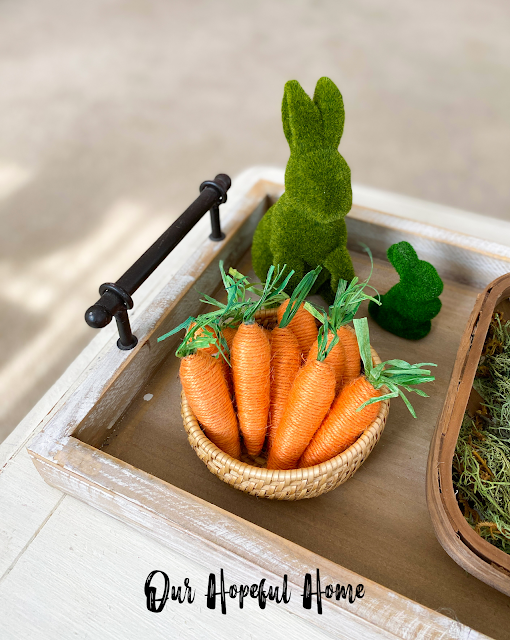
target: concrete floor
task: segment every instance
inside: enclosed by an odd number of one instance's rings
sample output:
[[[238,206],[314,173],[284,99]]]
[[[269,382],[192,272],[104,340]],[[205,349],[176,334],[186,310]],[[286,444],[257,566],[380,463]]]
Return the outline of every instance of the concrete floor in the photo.
[[[510,144],[510,9],[507,0],[432,0],[426,2],[358,0],[350,3],[333,0],[214,0],[124,0],[57,1],[5,0],[0,5],[0,384],[0,440],[4,438],[93,336],[83,321],[83,311],[95,300],[98,284],[116,279],[196,196],[199,183],[221,171],[233,175],[254,164],[285,165],[289,152],[281,129],[280,108],[284,81],[296,77],[310,93],[320,75],[330,76],[343,92],[347,117],[341,149],[357,182],[510,220],[509,148]]]

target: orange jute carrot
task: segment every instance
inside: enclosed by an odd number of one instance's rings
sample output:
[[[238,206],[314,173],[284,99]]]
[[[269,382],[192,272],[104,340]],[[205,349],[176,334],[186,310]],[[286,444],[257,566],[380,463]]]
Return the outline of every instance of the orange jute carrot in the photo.
[[[220,356],[217,344],[213,342],[208,346],[200,348],[201,352],[217,357],[218,360],[230,390],[231,380],[230,366],[225,359]],[[211,325],[205,325],[204,327],[197,329],[194,335],[197,337],[204,337],[209,334],[214,334],[215,330]],[[197,324],[193,321],[190,325],[189,329],[193,329]],[[225,338],[225,328],[222,332]]]
[[[210,355],[199,350],[194,353],[181,358],[180,371],[180,377],[183,389],[192,411],[201,424],[207,437],[217,446],[226,453],[234,458],[239,459],[241,454],[239,432],[237,421],[226,382],[223,375],[219,361]]]
[[[221,332],[227,344],[229,354],[232,347],[233,340],[236,334],[238,328],[228,327],[224,327]],[[233,395],[233,388],[232,371],[231,366],[228,365],[222,357],[222,367],[228,386],[230,394]]]
[[[211,441],[227,454],[239,459],[241,454],[239,428],[225,376],[222,370],[222,362],[228,360],[228,352],[225,339],[220,328],[220,323],[231,315],[232,305],[228,307],[202,315],[197,318],[191,317],[164,335],[158,337],[158,342],[162,341],[182,330],[187,331],[176,352],[176,356],[181,358],[180,375],[184,393],[193,412]],[[214,352],[215,357],[207,351]]]
[[[304,307],[304,303],[301,303],[299,308],[292,320],[288,325],[298,340],[303,357],[307,357],[311,347],[317,339],[317,326],[314,318]],[[290,301],[286,299],[280,306],[277,313],[278,323],[280,323]]]
[[[319,266],[314,270],[307,273],[296,287],[289,300],[278,326],[273,330],[270,342],[271,346],[271,378],[270,401],[268,433],[268,449],[271,449],[272,443],[295,378],[301,365],[301,350],[294,333],[290,330],[289,325],[304,299],[308,294],[323,267]]]
[[[296,468],[298,461],[313,435],[320,425],[330,407],[335,395],[335,377],[332,368],[324,362],[314,360],[307,361],[299,371],[295,379],[286,405],[271,447],[267,464],[267,468],[285,470]]]
[[[294,381],[271,447],[267,463],[267,469],[287,470],[296,468],[298,461],[313,435],[320,426],[332,403],[335,395],[335,375],[331,367],[323,361],[328,354],[326,349],[328,325],[326,317],[324,326],[319,330],[318,339],[319,343],[318,356],[317,360],[308,360],[299,371]]]
[[[268,432],[268,445],[270,449],[287,400],[295,378],[300,368],[302,359],[299,344],[293,332],[287,327],[283,328],[277,327],[272,332],[271,343],[271,375],[269,421]]]
[[[247,282],[246,277],[241,275],[235,279],[225,273],[223,261],[219,260],[219,266],[221,275],[227,294],[227,303],[222,303],[205,294],[201,294],[205,297],[201,301],[218,307],[218,311],[199,316],[203,328],[197,330],[196,336],[209,335],[215,338],[208,347],[203,347],[203,351],[223,360],[222,366],[227,378],[231,383],[231,374],[230,367],[227,361],[234,337],[237,331],[237,325],[241,322],[245,306],[251,303],[244,300],[244,293]],[[213,319],[212,326],[204,325],[203,319],[209,317]],[[192,321],[188,330],[192,329],[196,323]]]
[[[359,349],[355,333],[346,326],[344,325],[337,330],[337,334],[344,351],[345,361],[343,371],[343,385],[347,384],[360,376],[361,368],[361,361]]]
[[[205,326],[197,335],[206,331],[209,335],[214,334],[216,339],[210,346],[203,348],[205,352],[209,353],[219,359],[230,393],[233,394],[233,388],[231,368],[227,360],[237,328],[239,322],[243,312],[244,301],[242,298],[247,279],[239,273],[240,278],[234,279],[225,273],[223,260],[219,260],[219,267],[223,283],[227,293],[227,303],[222,303],[205,294],[202,302],[219,307],[219,311],[199,317],[203,318],[209,316],[214,317],[214,326]],[[193,328],[193,323],[189,328]]]
[[[326,360],[334,368],[337,378],[337,393],[342,386],[359,377],[361,369],[361,363],[359,350],[355,334],[346,326],[355,316],[363,300],[372,300],[375,304],[380,304],[379,300],[372,297],[365,292],[373,270],[373,261],[369,247],[362,245],[370,258],[372,266],[369,276],[364,282],[358,284],[359,278],[355,276],[350,283],[344,280],[339,281],[333,304],[329,308],[329,320],[335,334],[339,336],[339,343],[334,347]],[[312,313],[316,311],[308,302],[306,306]],[[314,347],[312,347],[310,357],[314,357]],[[320,315],[315,315],[318,320]]]
[[[232,346],[232,343],[237,331],[237,328],[227,326],[222,329],[222,333],[226,341],[229,350],[229,352]]]
[[[299,461],[299,467],[309,467],[326,461],[339,454],[353,444],[367,427],[374,421],[378,414],[381,402],[374,403],[364,407],[361,411],[357,412],[357,408],[361,406],[364,402],[374,397],[381,395],[380,391],[374,389],[364,376],[360,376],[342,388],[320,428],[314,435]]]
[[[254,323],[248,324],[244,323],[240,325],[234,338],[231,351],[231,360],[234,388],[237,405],[239,422],[245,445],[249,454],[256,457],[262,449],[266,435],[270,398],[270,358],[271,352],[269,342],[264,331],[260,326]]]
[[[335,392],[337,392],[343,384],[344,380],[346,365],[346,356],[343,343],[339,340],[337,344],[332,348],[325,361],[334,370],[336,382],[335,388]],[[309,360],[313,360],[317,358],[317,342],[314,342],[310,350],[308,357]],[[330,344],[335,334],[331,331],[328,334],[328,345]],[[337,334],[340,339],[340,334],[338,331]]]
[[[353,320],[365,369],[364,374],[342,388],[320,428],[315,434],[299,461],[299,468],[314,466],[331,459],[351,446],[358,438],[373,422],[378,414],[381,401],[400,395],[403,399],[414,417],[416,417],[414,410],[399,387],[415,392],[419,395],[426,396],[424,392],[409,386],[435,380],[430,371],[419,368],[425,365],[436,366],[431,363],[421,363],[413,365],[400,360],[391,360],[374,367],[371,356],[367,318]],[[379,389],[385,385],[390,391],[383,395]]]
[[[237,328],[229,327],[228,326],[221,329],[221,333],[225,339],[229,352],[232,345],[233,339],[237,331]],[[218,354],[218,347],[214,344],[212,344],[208,347],[201,348],[205,353],[209,353],[212,355]],[[213,332],[213,328],[207,324],[202,331],[197,331],[197,335],[203,335],[203,331]],[[192,323],[189,328],[191,328],[195,325]]]
[[[282,283],[278,284],[285,268],[277,270],[273,279],[275,268],[271,265],[260,299],[248,307],[243,313],[243,322],[239,327],[232,343],[231,356],[232,373],[240,427],[246,449],[251,456],[257,456],[262,450],[266,437],[270,400],[270,368],[271,350],[268,338],[264,329],[255,323],[254,318],[257,311],[264,304],[270,302],[273,297],[279,295],[287,285],[294,272],[290,272]]]

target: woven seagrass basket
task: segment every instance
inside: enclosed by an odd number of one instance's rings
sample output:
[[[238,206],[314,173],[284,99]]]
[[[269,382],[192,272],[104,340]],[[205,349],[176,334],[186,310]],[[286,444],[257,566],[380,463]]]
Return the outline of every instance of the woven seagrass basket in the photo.
[[[383,401],[376,419],[348,449],[326,462],[307,468],[282,471],[265,469],[266,459],[262,456],[253,458],[244,453],[239,461],[221,450],[209,440],[201,428],[188,403],[183,391],[181,397],[181,413],[190,444],[200,458],[211,472],[224,482],[239,490],[257,497],[280,500],[297,500],[319,496],[334,489],[349,479],[366,460],[383,432],[389,409],[389,400]],[[265,310],[256,315],[257,322],[269,329],[276,324],[276,310]],[[375,365],[382,362],[373,348],[372,358]]]

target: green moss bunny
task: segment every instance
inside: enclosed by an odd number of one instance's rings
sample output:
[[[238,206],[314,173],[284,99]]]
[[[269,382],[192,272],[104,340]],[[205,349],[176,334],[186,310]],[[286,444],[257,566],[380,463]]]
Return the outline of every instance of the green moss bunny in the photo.
[[[350,281],[354,276],[352,262],[346,247],[347,231],[344,219],[352,205],[351,176],[349,167],[338,149],[344,126],[344,108],[341,93],[330,79],[323,77],[317,83],[312,101],[296,80],[290,80],[285,86],[282,107],[283,129],[291,151],[285,174],[285,193],[266,213],[256,229],[252,249],[253,266],[258,278],[264,280],[270,266],[283,266],[296,271],[287,288],[291,293],[305,273],[322,264],[323,269],[311,293],[318,292],[331,304],[340,279]]]
[[[442,293],[443,283],[435,268],[428,262],[419,260],[415,250],[408,242],[403,241],[390,246],[386,255],[400,276],[400,281],[381,297],[381,306],[369,303],[369,312],[376,322],[386,330],[398,336],[413,340],[421,339],[431,331],[431,319],[437,315],[442,307],[438,296]]]

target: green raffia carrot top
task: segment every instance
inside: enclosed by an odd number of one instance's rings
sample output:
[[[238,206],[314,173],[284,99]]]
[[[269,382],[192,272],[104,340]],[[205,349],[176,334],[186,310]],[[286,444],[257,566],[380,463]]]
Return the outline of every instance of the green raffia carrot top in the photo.
[[[355,330],[364,367],[364,375],[376,390],[384,386],[390,389],[388,393],[371,399],[362,404],[358,409],[359,410],[368,405],[382,400],[400,396],[403,400],[412,415],[416,418],[415,410],[401,389],[415,393],[423,397],[429,396],[420,389],[415,388],[416,385],[436,380],[429,370],[420,369],[424,366],[438,366],[433,363],[424,363],[410,364],[402,360],[396,359],[389,360],[373,367],[367,318],[353,320]]]

